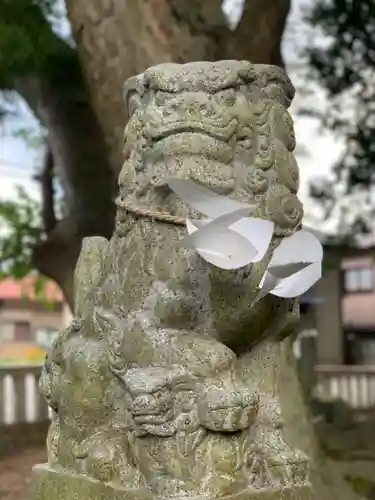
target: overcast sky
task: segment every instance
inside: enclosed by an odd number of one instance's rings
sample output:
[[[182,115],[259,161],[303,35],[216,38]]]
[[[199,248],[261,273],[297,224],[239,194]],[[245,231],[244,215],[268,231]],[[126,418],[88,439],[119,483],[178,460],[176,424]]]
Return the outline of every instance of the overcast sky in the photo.
[[[39,157],[38,153],[29,149],[23,140],[13,137],[14,132],[21,127],[36,127],[36,123],[26,106],[21,101],[19,105],[20,119],[9,119],[0,125],[0,198],[6,198],[13,197],[15,192],[14,186],[23,183],[31,195],[38,196],[37,185],[30,179],[37,164]],[[308,154],[298,155],[301,174],[301,189],[300,194],[306,204],[307,217],[312,213],[312,208],[307,199],[307,183],[312,176],[323,175],[329,172],[332,165],[338,157],[343,146],[342,142],[326,131],[322,133],[319,129],[319,125],[316,121],[298,115],[298,109],[305,98],[297,94],[296,99],[291,108],[291,112],[295,122],[296,135],[298,144]],[[299,73],[294,67],[301,62],[298,57],[298,50],[296,50],[296,42],[301,47],[308,42],[308,30],[301,20],[302,9],[308,0],[294,0],[283,43],[283,52],[289,74],[298,89]],[[227,11],[229,7],[235,22],[236,15],[240,12],[242,0],[226,0],[224,4]],[[323,110],[327,105],[323,91],[317,88],[311,101],[316,106]],[[65,33],[67,29],[65,25],[63,29]]]

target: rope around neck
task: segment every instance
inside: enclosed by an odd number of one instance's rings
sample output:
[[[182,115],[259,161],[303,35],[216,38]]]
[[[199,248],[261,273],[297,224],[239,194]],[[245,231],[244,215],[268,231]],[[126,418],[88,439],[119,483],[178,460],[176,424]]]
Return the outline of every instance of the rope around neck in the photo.
[[[130,204],[125,203],[122,199],[117,199],[115,203],[116,203],[117,207],[121,208],[127,212],[132,214],[138,217],[142,217],[151,219],[166,223],[172,224],[180,226],[186,226],[186,220],[185,218],[173,215],[166,212],[153,211],[148,209],[136,207]]]
[[[166,212],[153,211],[148,209],[136,207],[130,204],[125,203],[121,198],[117,198],[115,202],[117,207],[121,208],[127,212],[137,217],[142,217],[147,218],[158,221],[164,223],[171,224],[179,226],[186,226],[186,219],[182,217],[176,216]],[[274,233],[276,237],[277,236],[289,236],[286,234],[281,230],[275,229]],[[298,224],[297,230],[302,228],[302,224]]]

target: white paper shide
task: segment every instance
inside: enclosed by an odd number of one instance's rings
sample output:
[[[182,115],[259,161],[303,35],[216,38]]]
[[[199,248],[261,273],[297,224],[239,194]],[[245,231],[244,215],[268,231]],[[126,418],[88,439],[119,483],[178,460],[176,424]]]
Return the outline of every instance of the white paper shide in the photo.
[[[194,248],[204,260],[222,269],[237,269],[254,262],[262,260],[268,249],[272,239],[274,228],[273,222],[250,216],[254,207],[220,195],[205,187],[189,179],[171,179],[168,184],[178,197],[192,208],[204,215],[205,219],[194,220],[187,218],[186,223],[188,234],[181,242],[187,247]],[[305,292],[321,278],[322,270],[323,249],[318,239],[309,231],[302,229],[289,237],[285,237],[280,244],[274,251],[268,267],[259,284],[260,291],[256,301],[270,293],[278,297],[289,298],[297,297]]]

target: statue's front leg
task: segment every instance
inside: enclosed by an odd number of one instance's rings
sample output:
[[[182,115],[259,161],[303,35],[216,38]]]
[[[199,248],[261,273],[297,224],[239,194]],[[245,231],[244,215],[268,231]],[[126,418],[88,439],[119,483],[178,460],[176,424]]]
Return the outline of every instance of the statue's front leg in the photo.
[[[121,484],[133,488],[140,487],[141,478],[140,474],[132,462],[131,435],[127,429],[109,429],[100,431],[89,437],[78,446],[75,452],[77,468],[79,472],[86,474],[95,479],[105,482],[109,482]]]
[[[284,424],[281,415],[280,404],[276,398],[271,398],[266,395],[260,395],[261,403],[259,408],[258,421],[251,429],[249,435],[249,446],[247,450],[247,463],[248,473],[252,473],[254,468],[258,470],[262,469],[267,481],[271,485],[280,485],[303,484],[308,480],[309,464],[308,457],[301,451],[297,449],[293,449],[286,443],[284,436]]]

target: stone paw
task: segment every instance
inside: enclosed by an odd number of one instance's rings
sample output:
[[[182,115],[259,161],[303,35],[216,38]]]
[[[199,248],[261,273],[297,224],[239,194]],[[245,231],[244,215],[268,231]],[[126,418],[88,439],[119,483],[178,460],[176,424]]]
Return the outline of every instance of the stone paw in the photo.
[[[133,487],[138,472],[129,465],[128,458],[128,446],[125,436],[121,435],[115,437],[104,432],[90,437],[78,446],[75,453],[78,471],[102,482],[124,483],[131,482]]]
[[[309,476],[309,462],[307,457],[303,452],[285,447],[282,452],[272,453],[268,453],[263,456],[266,464],[266,468],[271,478],[271,482],[286,486],[289,485],[305,484],[308,480]]]
[[[247,475],[249,476],[251,483],[258,487],[264,487],[269,486],[276,487],[306,484],[309,480],[309,461],[307,455],[301,451],[291,449],[282,438],[279,432],[263,433],[257,437],[253,436],[253,446],[250,445],[248,456],[246,463]]]
[[[201,425],[212,431],[223,432],[236,432],[247,428],[251,426],[255,420],[257,413],[259,400],[256,394],[247,390],[229,391],[224,388],[218,388],[209,388],[201,397],[198,403],[198,414]]]

